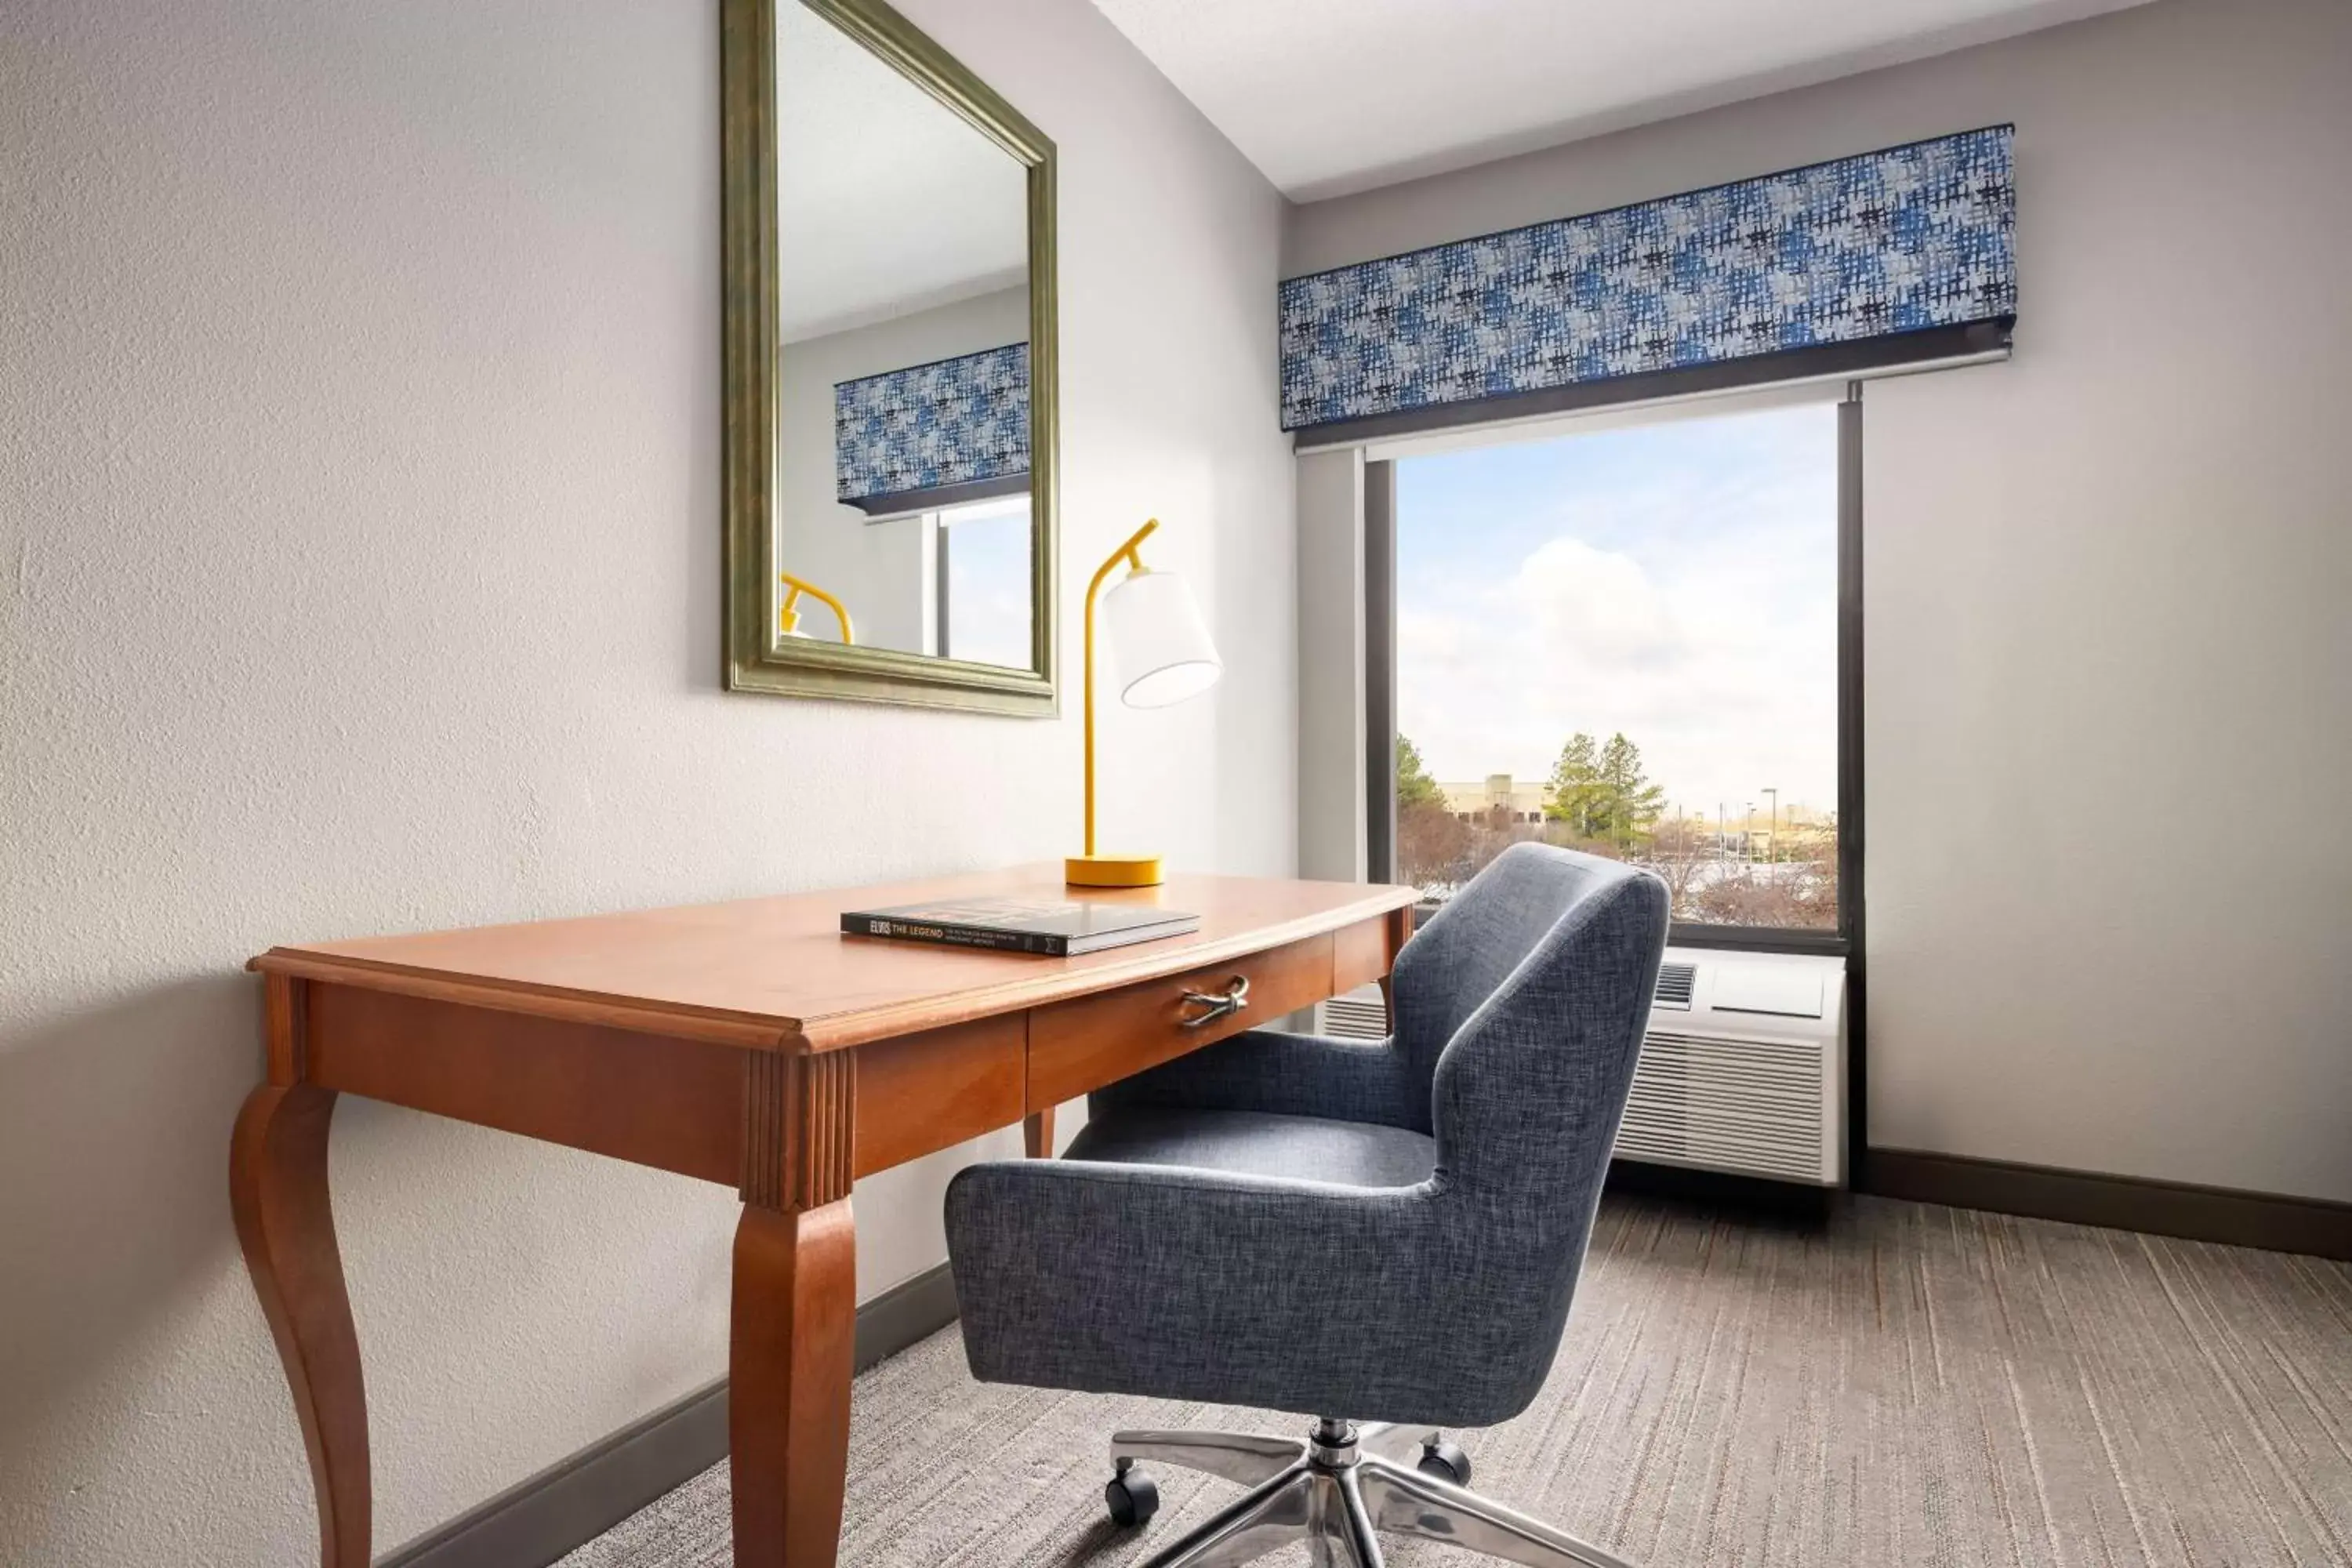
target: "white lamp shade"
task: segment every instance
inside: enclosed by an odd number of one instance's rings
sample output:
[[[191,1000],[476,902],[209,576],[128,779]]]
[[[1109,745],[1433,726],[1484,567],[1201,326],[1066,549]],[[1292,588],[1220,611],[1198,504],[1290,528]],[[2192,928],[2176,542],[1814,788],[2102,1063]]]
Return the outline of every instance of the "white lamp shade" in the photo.
[[[1222,675],[1222,664],[1194,598],[1181,575],[1162,571],[1138,571],[1113,587],[1100,601],[1099,612],[1125,703],[1135,708],[1159,708],[1184,701],[1210,689]]]

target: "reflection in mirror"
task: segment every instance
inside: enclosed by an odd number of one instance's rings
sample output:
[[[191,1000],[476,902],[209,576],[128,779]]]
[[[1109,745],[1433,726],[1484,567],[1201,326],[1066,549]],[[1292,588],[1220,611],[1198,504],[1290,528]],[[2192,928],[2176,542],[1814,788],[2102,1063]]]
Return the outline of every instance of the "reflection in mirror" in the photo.
[[[817,14],[788,0],[776,5],[777,250],[780,396],[774,593],[777,631],[792,636],[855,644],[1026,669],[1033,667],[1027,171],[1022,163],[937,99]]]
[[[937,515],[938,645],[931,650],[944,657],[975,662],[1024,667],[1030,661],[1032,646],[1032,519],[1026,495],[947,510]]]

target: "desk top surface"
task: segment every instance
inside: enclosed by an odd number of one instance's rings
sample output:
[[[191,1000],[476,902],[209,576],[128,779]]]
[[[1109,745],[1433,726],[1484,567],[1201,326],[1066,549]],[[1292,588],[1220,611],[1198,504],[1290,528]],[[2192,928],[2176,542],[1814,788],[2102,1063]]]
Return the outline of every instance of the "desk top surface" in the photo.
[[[1160,889],[1066,890],[1057,863],[1000,871],[701,905],[416,934],[278,947],[253,961],[262,972],[439,997],[512,1011],[585,1019],[745,1044],[832,1048],[1060,1000],[1181,972],[1328,931],[1410,906],[1418,895],[1407,887],[1197,875],[1173,876]],[[1167,908],[1200,916],[1197,932],[1064,959],[841,935],[838,918],[844,910],[982,895],[1086,900]]]

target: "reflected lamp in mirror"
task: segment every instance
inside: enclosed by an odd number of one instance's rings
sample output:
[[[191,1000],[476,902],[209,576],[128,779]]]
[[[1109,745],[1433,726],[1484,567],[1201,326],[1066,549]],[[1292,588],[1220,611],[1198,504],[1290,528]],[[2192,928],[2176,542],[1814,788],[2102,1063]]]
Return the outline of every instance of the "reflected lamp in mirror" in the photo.
[[[841,601],[824,590],[789,573],[782,573],[778,574],[786,593],[779,607],[778,636],[807,638],[809,634],[799,629],[800,613],[797,603],[803,595],[817,600],[831,609],[838,623],[841,643],[845,646],[854,645],[856,640],[850,614]]]
[[[1160,525],[1152,519],[1122,544],[1094,574],[1086,596],[1084,636],[1084,854],[1066,859],[1066,882],[1082,887],[1150,887],[1164,879],[1160,856],[1097,854],[1096,826],[1096,626],[1097,601],[1123,703],[1141,710],[1171,706],[1200,695],[1218,681],[1223,666],[1190,586],[1176,574],[1145,567],[1138,548]],[[1104,594],[1104,581],[1124,562],[1129,574]]]

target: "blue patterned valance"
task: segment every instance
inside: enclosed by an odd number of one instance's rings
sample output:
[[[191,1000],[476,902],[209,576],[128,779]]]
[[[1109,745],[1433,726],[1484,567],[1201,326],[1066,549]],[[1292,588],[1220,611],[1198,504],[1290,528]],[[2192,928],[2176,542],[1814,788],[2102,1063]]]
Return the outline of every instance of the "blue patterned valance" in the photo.
[[[1286,280],[1279,289],[1283,427],[1296,429],[1603,380],[2014,317],[2012,127],[1980,130]]]
[[[929,500],[935,505],[1025,489],[1030,461],[1030,373],[1027,343],[1023,342],[842,383],[835,386],[837,492],[840,501],[874,510]]]

